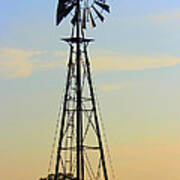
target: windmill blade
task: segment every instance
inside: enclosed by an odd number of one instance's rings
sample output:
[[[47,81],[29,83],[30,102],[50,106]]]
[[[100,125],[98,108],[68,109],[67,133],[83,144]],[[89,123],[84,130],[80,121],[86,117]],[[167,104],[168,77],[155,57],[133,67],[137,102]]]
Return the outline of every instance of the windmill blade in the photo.
[[[110,13],[110,9],[109,5],[96,1],[95,2],[96,4],[103,9],[109,13]]]
[[[87,10],[85,7],[83,10],[83,14],[82,25],[82,29],[86,29],[86,27],[87,15],[86,17],[87,13],[86,14]]]
[[[104,21],[104,17],[102,15],[94,6],[93,4],[92,7],[95,12],[99,18],[102,22]]]
[[[71,3],[70,0],[59,0],[58,3],[57,11],[56,20],[56,25],[59,25],[60,23],[63,19],[65,17],[70,13],[74,6],[75,5]]]
[[[57,12],[56,17],[56,25],[59,25],[60,21],[61,22],[63,18],[63,12],[66,6],[65,3],[67,2],[64,0],[59,0],[58,3],[57,7],[57,11],[56,14]]]
[[[93,17],[91,12],[89,8],[88,11],[88,12],[91,23],[92,28],[95,28],[96,26],[96,24]]]
[[[64,18],[70,13],[74,6],[74,4],[70,5],[72,6],[65,7],[65,10],[64,8],[62,12],[57,14],[57,25],[61,24],[60,23],[63,19]]]

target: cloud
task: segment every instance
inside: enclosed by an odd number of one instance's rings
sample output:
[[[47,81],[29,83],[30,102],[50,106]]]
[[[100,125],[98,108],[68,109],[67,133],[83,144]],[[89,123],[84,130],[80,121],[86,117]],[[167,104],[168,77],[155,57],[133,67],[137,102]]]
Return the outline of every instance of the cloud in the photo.
[[[57,57],[62,56],[66,56],[67,53],[62,51],[57,51],[53,53],[54,55],[55,56],[59,56]]]
[[[32,71],[33,67],[32,62],[26,60],[34,54],[38,54],[38,52],[29,51],[27,52],[17,49],[1,48],[0,51],[0,72],[1,76],[10,77],[8,78],[15,77],[25,77],[30,75]]]
[[[32,50],[14,49],[12,48],[0,47],[0,77],[7,78],[22,78],[30,76],[34,71],[43,70],[47,70],[55,68],[61,66],[61,62],[59,60],[60,55],[56,52],[51,53],[51,52]],[[65,54],[61,53],[61,58]]]
[[[67,53],[63,52],[49,51],[45,51],[29,50],[8,48],[0,47],[0,77],[7,78],[22,78],[30,76],[33,73],[37,71],[46,71],[52,69],[63,67],[64,69],[65,63],[63,63],[67,60],[66,55]],[[163,54],[147,55],[149,54],[143,55],[124,55],[120,53],[108,51],[108,52],[99,51],[95,53],[94,61],[92,63],[94,71],[134,71],[154,69],[174,66],[180,64],[180,58],[178,57]],[[114,85],[113,84],[109,86],[102,86],[103,91],[108,91],[117,90],[126,86],[127,88],[128,84]]]
[[[180,11],[175,11],[177,12],[172,12],[164,13],[156,15],[153,16],[153,20],[155,20],[157,22],[165,22],[176,21],[176,20],[180,21]]]
[[[148,55],[149,54],[145,55],[122,55],[118,53],[108,52],[101,52],[102,56],[97,54],[97,56],[93,59],[95,59],[93,62],[93,68],[98,71],[122,71],[120,70],[126,71],[143,70],[147,70],[161,68],[174,66],[180,64],[180,58],[173,56],[161,54],[153,55],[152,54]]]
[[[132,84],[128,82],[123,82],[125,83],[113,84],[106,84],[100,85],[99,89],[100,87],[100,91],[101,90],[105,92],[117,91],[123,88],[126,88],[131,87]]]

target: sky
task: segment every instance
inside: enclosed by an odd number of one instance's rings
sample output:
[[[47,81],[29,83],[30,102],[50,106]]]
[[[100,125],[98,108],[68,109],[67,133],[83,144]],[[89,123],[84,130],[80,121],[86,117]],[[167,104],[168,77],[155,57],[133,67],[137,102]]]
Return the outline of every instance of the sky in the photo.
[[[87,30],[87,37],[92,37],[96,40],[89,46],[93,75],[100,104],[115,171],[116,179],[128,180],[132,179],[137,180],[175,180],[180,179],[179,165],[180,161],[180,108],[180,50],[180,0],[108,0],[111,5],[111,14],[105,14],[106,19],[104,24],[99,22],[97,28]],[[41,0],[21,1],[7,0],[1,2],[0,11],[0,136],[0,175],[5,180],[33,180],[47,174],[48,165],[60,98],[63,92],[66,74],[66,65],[69,47],[59,39],[69,36],[70,32],[69,17],[59,27],[55,27],[55,12],[57,1]]]

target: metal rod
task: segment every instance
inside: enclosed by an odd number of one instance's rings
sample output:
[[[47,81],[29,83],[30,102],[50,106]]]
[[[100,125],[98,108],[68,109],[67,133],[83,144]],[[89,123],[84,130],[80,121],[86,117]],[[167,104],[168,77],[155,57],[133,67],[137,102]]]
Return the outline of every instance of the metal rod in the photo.
[[[105,159],[103,147],[100,131],[99,125],[98,122],[97,112],[95,102],[94,92],[93,89],[92,82],[90,69],[90,65],[87,52],[87,45],[85,42],[84,46],[84,50],[85,58],[87,69],[88,76],[88,80],[90,87],[90,92],[92,100],[92,103],[94,111],[94,116],[96,127],[97,134],[98,138],[98,142],[100,147],[100,154],[102,162],[103,169],[104,175],[105,180],[108,180],[107,168],[106,167]]]
[[[81,89],[81,65],[80,61],[81,57],[80,42],[80,0],[77,0],[76,15],[76,39],[77,37],[76,46],[76,71],[77,77],[76,75],[77,91],[77,115],[76,119],[77,123],[77,133],[76,131],[77,139],[76,141],[77,145],[77,163],[77,180],[80,180],[82,177],[82,180],[84,180],[84,168],[82,148],[83,147],[81,143],[82,143],[82,130],[83,132],[82,123],[82,115],[81,108],[82,110]]]
[[[67,81],[65,94],[64,98],[63,111],[61,123],[61,128],[60,132],[59,141],[57,152],[57,158],[56,162],[55,175],[54,180],[57,180],[58,176],[59,166],[60,159],[61,157],[60,155],[62,147],[63,136],[64,128],[65,121],[66,109],[67,99],[68,95],[70,78],[72,66],[72,58],[73,50],[73,46],[71,46],[70,51],[70,55],[69,59],[68,70]]]

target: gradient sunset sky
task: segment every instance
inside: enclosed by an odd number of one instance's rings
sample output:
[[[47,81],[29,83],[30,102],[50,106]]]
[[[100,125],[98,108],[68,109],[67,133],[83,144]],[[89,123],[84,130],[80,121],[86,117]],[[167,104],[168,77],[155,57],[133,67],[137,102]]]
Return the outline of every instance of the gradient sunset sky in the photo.
[[[105,24],[99,23],[97,28],[88,30],[87,36],[97,39],[90,46],[90,53],[93,70],[93,75],[103,115],[114,167],[117,180],[180,180],[180,174],[180,47],[180,0],[108,0],[111,5],[111,14],[106,14]],[[68,54],[68,46],[59,40],[63,37],[69,36],[70,30],[69,17],[59,27],[55,27],[55,10],[58,0],[3,0],[0,6],[0,131],[0,179],[7,180],[37,180],[41,176],[47,175],[47,171],[59,104],[59,100],[62,95],[65,81],[66,65]]]

